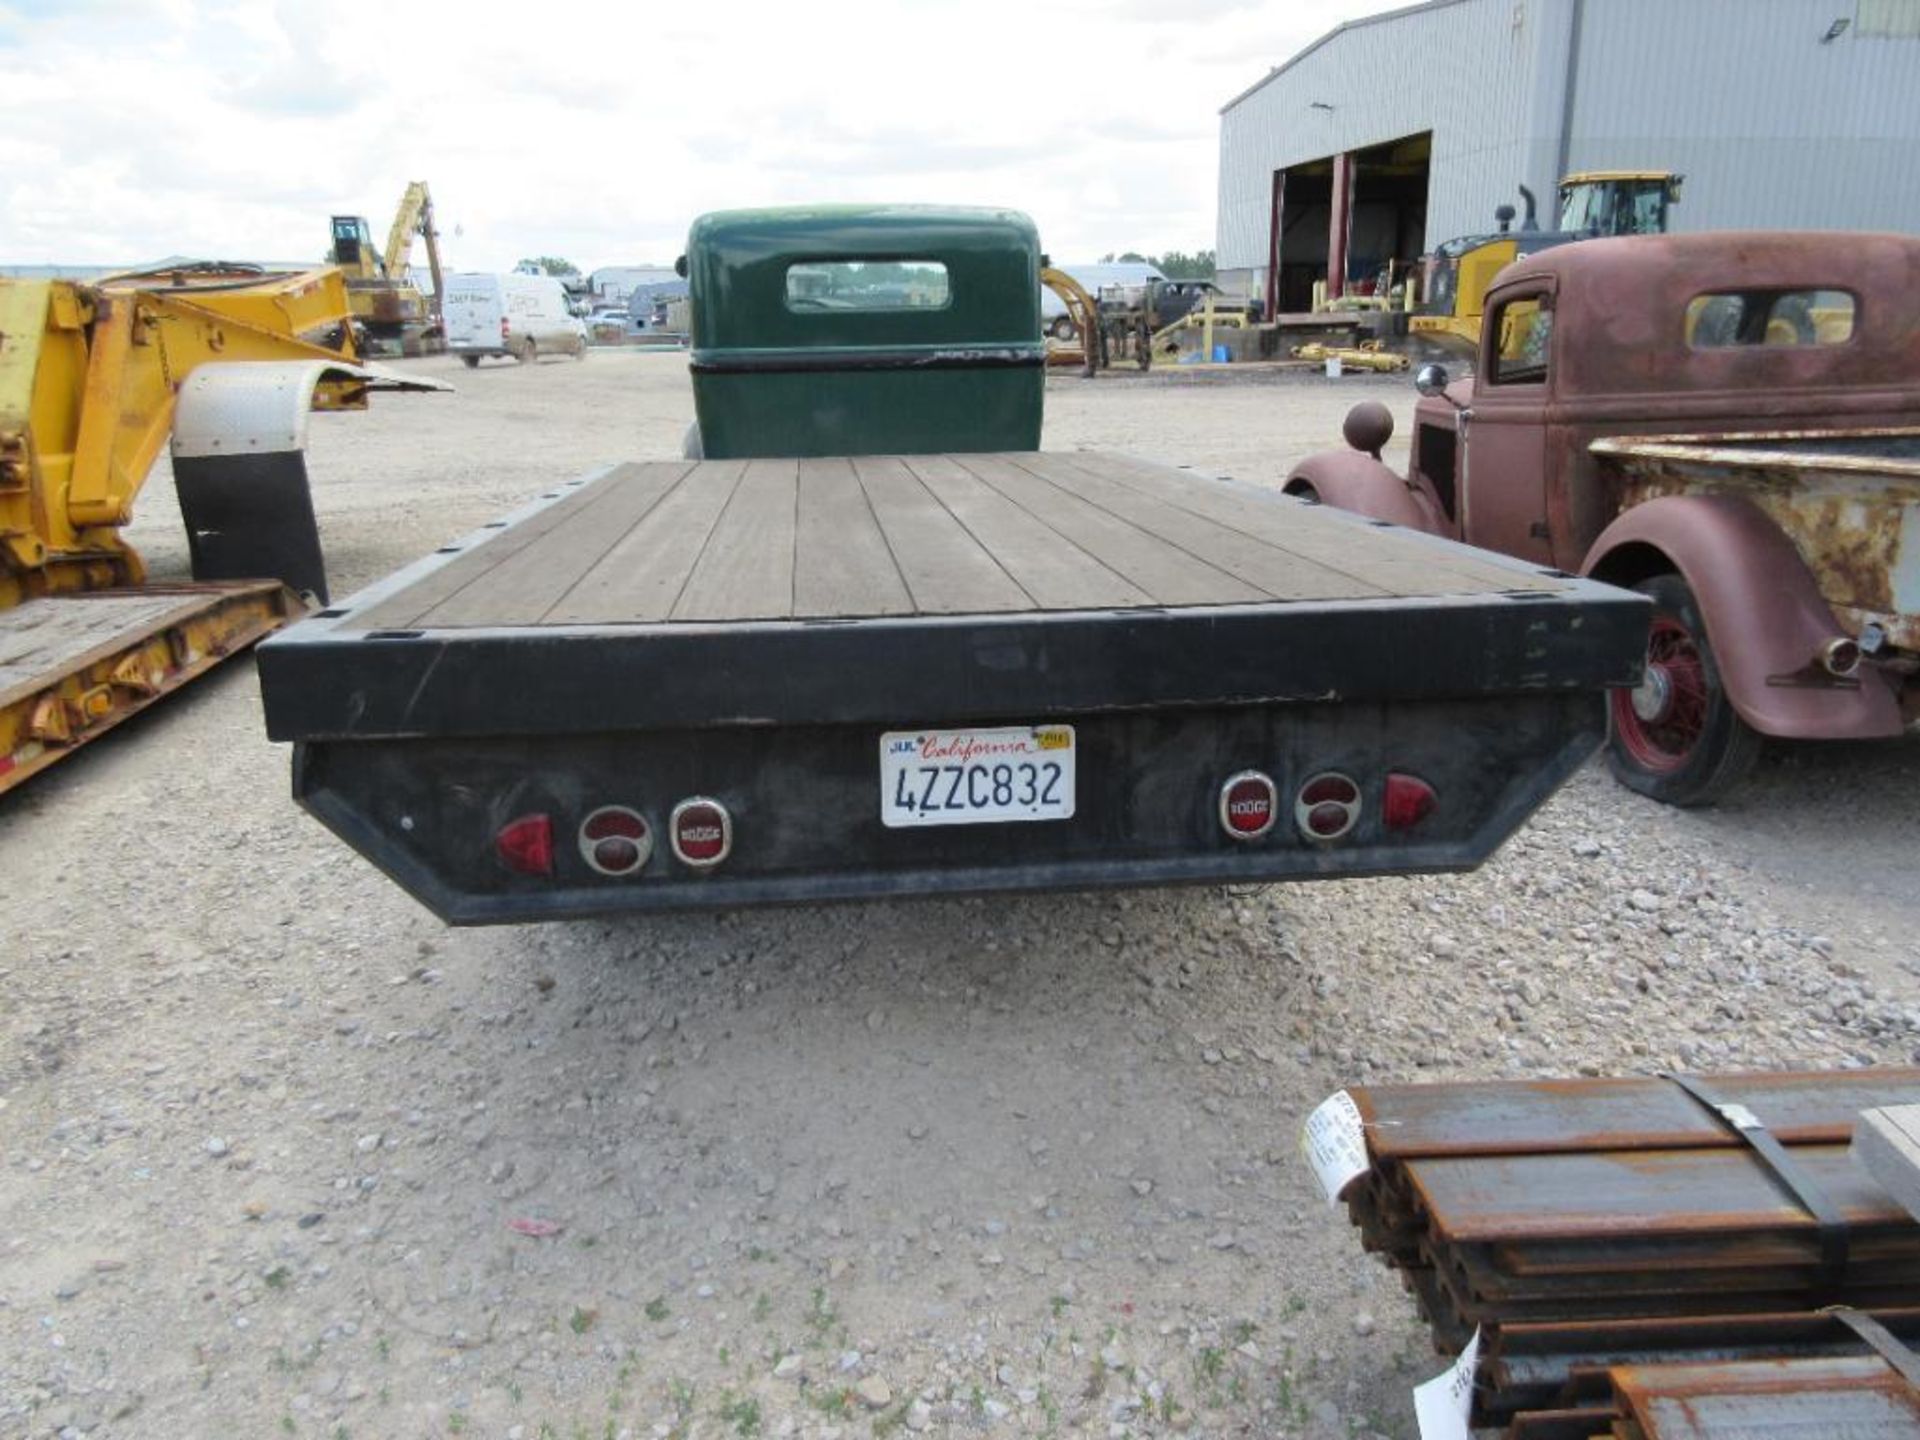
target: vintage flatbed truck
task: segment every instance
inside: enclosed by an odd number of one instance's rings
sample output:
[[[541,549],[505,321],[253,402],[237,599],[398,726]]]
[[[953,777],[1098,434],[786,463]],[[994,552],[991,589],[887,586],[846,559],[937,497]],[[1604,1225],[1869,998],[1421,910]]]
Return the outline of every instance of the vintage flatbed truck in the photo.
[[[270,735],[292,741],[299,802],[445,919],[470,924],[622,911],[894,895],[1291,878],[1472,867],[1492,851],[1601,741],[1601,688],[1635,681],[1648,607],[1629,593],[1180,469],[1118,455],[1041,453],[1040,253],[1030,222],[1012,212],[893,209],[729,213],[697,222],[690,240],[696,404],[706,457],[621,465],[570,483],[278,637],[258,655]],[[939,447],[915,452],[911,414]]]
[[[1612,693],[1609,763],[1623,784],[1671,804],[1704,804],[1727,792],[1751,766],[1764,736],[1796,740],[1894,737],[1920,714],[1920,238],[1798,232],[1705,234],[1592,240],[1542,252],[1506,268],[1489,290],[1475,378],[1450,383],[1437,365],[1422,372],[1409,471],[1400,475],[1378,459],[1393,425],[1383,406],[1357,406],[1346,424],[1351,449],[1309,457],[1288,478],[1287,489],[1365,515],[1641,590],[1656,606],[1641,685]]]

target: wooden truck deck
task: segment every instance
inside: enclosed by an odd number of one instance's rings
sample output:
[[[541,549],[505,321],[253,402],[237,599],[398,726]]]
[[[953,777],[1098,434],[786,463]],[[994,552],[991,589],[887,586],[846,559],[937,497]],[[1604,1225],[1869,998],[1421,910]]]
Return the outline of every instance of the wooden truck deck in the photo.
[[[1385,700],[1575,689],[1632,680],[1620,636],[1643,624],[1640,602],[1606,587],[1252,487],[1112,453],[1025,454],[633,463],[551,489],[532,504],[295,628],[260,652],[269,728],[275,738],[537,734],[715,725],[841,723],[1331,698]]]
[[[354,616],[347,630],[813,620],[1239,605],[1308,600],[1361,600],[1564,590],[1567,583],[1531,569],[1406,537],[1359,537],[1350,518],[1127,456],[1085,452],[644,463],[618,466],[495,539]]]

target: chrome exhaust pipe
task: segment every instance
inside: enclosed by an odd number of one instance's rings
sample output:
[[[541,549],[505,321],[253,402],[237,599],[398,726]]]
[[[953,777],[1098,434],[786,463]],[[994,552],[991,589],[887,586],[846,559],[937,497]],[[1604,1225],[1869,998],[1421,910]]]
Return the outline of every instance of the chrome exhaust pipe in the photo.
[[[1818,651],[1818,663],[1830,674],[1839,678],[1847,678],[1853,676],[1859,668],[1862,658],[1861,645],[1850,637],[1841,636],[1829,640]]]

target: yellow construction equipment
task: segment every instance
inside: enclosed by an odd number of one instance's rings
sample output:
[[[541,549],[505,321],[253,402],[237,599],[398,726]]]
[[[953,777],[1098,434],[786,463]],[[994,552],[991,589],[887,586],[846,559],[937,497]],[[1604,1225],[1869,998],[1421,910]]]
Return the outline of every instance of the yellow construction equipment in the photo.
[[[1498,232],[1457,238],[1439,245],[1427,260],[1421,312],[1410,317],[1409,330],[1441,343],[1469,350],[1478,344],[1486,292],[1499,272],[1521,256],[1574,241],[1609,236],[1666,233],[1670,206],[1678,201],[1683,177],[1671,171],[1580,171],[1560,181],[1558,225],[1553,231],[1538,229],[1533,194],[1519,186],[1527,210],[1518,230],[1511,229],[1514,208],[1503,204],[1496,212]]]
[[[440,353],[444,348],[444,332],[441,318],[442,272],[430,193],[424,181],[408,184],[392,222],[384,250],[375,251],[367,221],[361,216],[336,215],[331,218],[332,238],[330,260],[344,272],[354,318],[361,328],[370,353],[414,355]],[[433,287],[432,298],[425,297],[406,274],[415,235],[424,241]]]
[[[1292,347],[1291,354],[1294,358],[1312,362],[1339,361],[1341,370],[1360,370],[1376,372],[1404,371],[1409,368],[1409,358],[1404,354],[1387,350],[1380,341],[1362,341],[1355,347],[1332,347],[1315,341]]]
[[[90,282],[0,280],[0,791],[7,788],[301,612],[301,590],[325,597],[324,571],[306,478],[304,444],[307,410],[363,408],[372,388],[447,389],[362,365],[354,345],[346,283],[335,268],[286,273],[210,262]],[[136,495],[168,439],[196,584],[147,585],[141,557],[121,538]]]
[[[1077,334],[1077,341],[1048,341],[1048,365],[1081,365],[1085,377],[1092,378],[1100,367],[1108,364],[1097,299],[1068,273],[1046,265],[1041,272],[1041,281],[1059,297]]]

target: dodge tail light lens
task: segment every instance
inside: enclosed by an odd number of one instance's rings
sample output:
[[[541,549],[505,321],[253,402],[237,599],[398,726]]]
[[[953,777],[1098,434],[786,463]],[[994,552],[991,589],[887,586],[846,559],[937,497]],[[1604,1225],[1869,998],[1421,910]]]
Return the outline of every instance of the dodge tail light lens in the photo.
[[[704,797],[693,797],[679,803],[672,812],[669,824],[669,839],[674,854],[683,864],[696,869],[710,868],[723,862],[730,852],[732,840],[731,816],[719,801]]]
[[[553,872],[553,830],[551,818],[545,814],[530,814],[513,819],[496,834],[496,850],[499,858],[506,867],[519,873],[537,876],[550,876]]]
[[[1243,841],[1259,838],[1270,831],[1278,814],[1278,793],[1273,780],[1261,771],[1246,770],[1229,777],[1221,787],[1219,805],[1219,821],[1229,837]]]
[[[1413,829],[1437,807],[1437,795],[1431,785],[1416,776],[1397,772],[1388,774],[1385,782],[1381,820],[1388,830],[1403,831]]]

